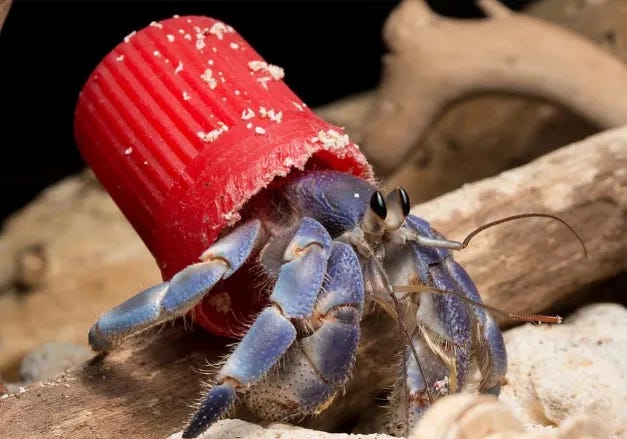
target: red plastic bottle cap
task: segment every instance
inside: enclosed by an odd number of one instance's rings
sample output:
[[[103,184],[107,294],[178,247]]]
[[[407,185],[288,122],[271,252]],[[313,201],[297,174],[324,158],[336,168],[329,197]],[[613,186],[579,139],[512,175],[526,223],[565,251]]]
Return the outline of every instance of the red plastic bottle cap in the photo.
[[[209,17],[189,16],[154,22],[144,29],[130,34],[93,71],[80,94],[75,115],[75,137],[82,155],[154,256],[165,280],[193,262],[212,244],[225,227],[234,225],[240,218],[238,211],[252,197],[277,177],[286,176],[292,169],[302,169],[312,157],[325,166],[366,178],[372,178],[371,168],[357,148],[340,129],[318,118],[283,82],[284,70],[267,62],[231,27]],[[233,334],[224,305],[248,307],[250,291],[243,291],[225,301],[205,300],[202,315],[202,324],[215,334]]]

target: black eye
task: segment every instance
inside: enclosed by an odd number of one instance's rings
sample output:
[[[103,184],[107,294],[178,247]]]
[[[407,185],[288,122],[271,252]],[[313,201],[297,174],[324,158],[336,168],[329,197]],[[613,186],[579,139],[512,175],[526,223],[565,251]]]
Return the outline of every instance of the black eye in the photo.
[[[375,214],[381,219],[384,220],[387,215],[387,210],[384,199],[382,195],[379,191],[375,191],[372,195],[370,201],[370,207]]]
[[[405,216],[409,215],[410,209],[410,202],[409,197],[406,191],[401,187],[398,190],[400,196],[401,204],[402,211],[404,215]]]

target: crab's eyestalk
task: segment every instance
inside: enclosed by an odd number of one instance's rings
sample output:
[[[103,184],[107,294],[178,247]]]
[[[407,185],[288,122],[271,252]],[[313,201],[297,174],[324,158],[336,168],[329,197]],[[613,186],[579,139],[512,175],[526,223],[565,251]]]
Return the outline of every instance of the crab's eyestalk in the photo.
[[[389,193],[386,198],[385,203],[387,207],[387,215],[384,222],[384,226],[385,230],[390,231],[397,230],[401,227],[409,213],[410,209],[410,203],[408,193],[402,188],[396,188]]]
[[[384,228],[384,224],[388,213],[386,202],[381,192],[375,191],[370,198],[369,205],[362,220],[361,227],[364,233],[373,234],[378,234],[382,232]]]

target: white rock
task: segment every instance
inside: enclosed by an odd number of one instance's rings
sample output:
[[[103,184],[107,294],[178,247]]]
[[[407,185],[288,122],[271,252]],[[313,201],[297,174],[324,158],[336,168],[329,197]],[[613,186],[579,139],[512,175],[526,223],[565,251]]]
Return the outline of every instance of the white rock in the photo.
[[[258,425],[235,419],[226,419],[217,422],[196,439],[231,439],[235,438],[242,439],[321,439],[395,439],[394,437],[382,434],[359,435],[347,434],[335,434],[283,424],[271,424],[268,428],[264,428]],[[168,437],[168,439],[181,439],[182,432],[178,432]]]
[[[508,383],[503,387],[500,399],[510,407],[516,415],[531,427],[560,425],[568,417],[583,413],[597,418],[603,422],[611,437],[616,438],[627,436],[627,313],[624,307],[614,304],[596,304],[584,308],[575,313],[561,326],[539,326],[527,325],[508,331],[505,335],[509,358]]]

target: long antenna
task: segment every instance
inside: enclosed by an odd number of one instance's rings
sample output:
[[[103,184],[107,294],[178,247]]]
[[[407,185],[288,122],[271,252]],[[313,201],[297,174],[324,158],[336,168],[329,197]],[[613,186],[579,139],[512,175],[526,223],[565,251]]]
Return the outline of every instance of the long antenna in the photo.
[[[460,250],[466,248],[469,244],[472,238],[476,236],[479,233],[487,229],[500,224],[521,219],[535,217],[541,217],[556,220],[565,226],[574,235],[581,245],[586,259],[588,256],[588,252],[583,240],[577,232],[565,221],[557,216],[545,213],[523,213],[499,219],[480,226],[470,233],[461,243]]]
[[[465,302],[483,309],[493,314],[499,315],[508,319],[523,322],[547,323],[552,324],[558,324],[562,323],[562,318],[559,316],[551,316],[539,314],[521,313],[513,313],[501,310],[482,303],[477,302],[465,296],[461,293],[452,290],[448,290],[422,285],[404,285],[402,286],[393,286],[394,291],[408,293],[420,293],[424,292],[442,294],[448,294],[457,297]]]

